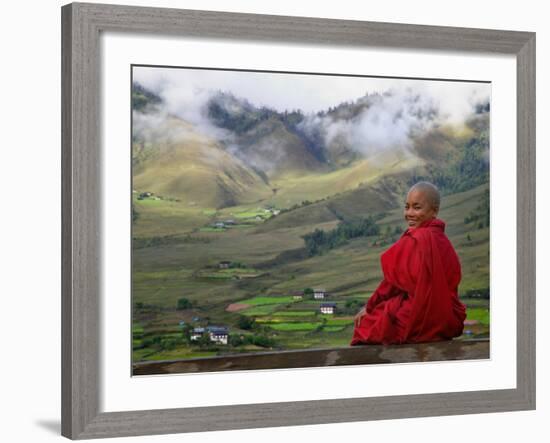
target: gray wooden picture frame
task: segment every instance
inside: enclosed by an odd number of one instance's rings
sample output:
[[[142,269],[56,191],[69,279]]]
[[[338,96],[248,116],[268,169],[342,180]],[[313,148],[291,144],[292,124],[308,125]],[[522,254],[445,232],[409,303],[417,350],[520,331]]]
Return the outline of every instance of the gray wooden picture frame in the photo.
[[[346,422],[385,419],[525,410],[535,409],[535,33],[524,32],[412,25],[312,18],[78,3],[62,6],[62,435],[72,439],[79,439]],[[513,55],[517,62],[517,388],[512,389],[358,398],[151,410],[110,412],[100,412],[99,376],[101,203],[100,112],[100,32],[108,31],[262,41],[324,44],[345,47],[366,47],[370,46]]]

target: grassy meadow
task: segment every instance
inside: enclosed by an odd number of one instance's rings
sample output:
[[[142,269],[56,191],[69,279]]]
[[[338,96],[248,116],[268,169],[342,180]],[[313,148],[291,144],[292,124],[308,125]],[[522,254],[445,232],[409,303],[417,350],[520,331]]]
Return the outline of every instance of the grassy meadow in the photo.
[[[133,361],[185,359],[237,353],[348,346],[353,330],[353,317],[377,286],[382,276],[379,261],[380,254],[406,229],[401,208],[373,212],[373,206],[365,203],[363,187],[328,197],[332,176],[326,173],[326,184],[320,175],[313,180],[321,182],[291,201],[287,196],[293,195],[292,189],[304,178],[290,177],[287,183],[279,182],[278,187],[285,190],[263,201],[221,209],[193,206],[181,201],[157,196],[142,198],[135,192],[133,202],[137,215],[133,221],[132,317]],[[465,217],[475,211],[489,188],[487,183],[466,191],[444,196],[439,216],[447,222],[447,232],[461,259],[463,276],[459,292],[468,309],[468,320],[463,338],[489,336],[489,299],[476,297],[476,291],[489,288],[489,228],[473,222],[465,223]],[[357,216],[375,215],[380,229],[379,235],[355,238],[320,255],[309,256],[305,253],[303,236],[317,229],[329,231],[337,226],[345,208]],[[189,341],[190,328],[208,325],[228,326],[230,338],[227,345]],[[327,292],[324,300],[313,299],[308,293],[298,297],[307,288],[322,288]],[[322,314],[318,308],[323,301],[336,303],[336,314]],[[221,220],[230,222],[215,226]]]
[[[490,85],[478,83],[392,80],[363,77],[297,75],[133,66],[132,75],[132,335],[134,361],[189,359],[230,354],[348,346],[352,336],[354,317],[381,281],[380,256],[406,229],[402,207],[410,184],[425,180],[435,183],[443,195],[439,217],[447,223],[447,232],[461,259],[463,275],[458,294],[468,307],[468,318],[462,339],[489,336],[489,173]],[[211,342],[205,332],[201,337],[196,327],[227,327],[228,343]],[[322,313],[320,305],[326,301],[336,308],[334,313]],[[307,94],[280,94],[303,87]],[[325,290],[325,299],[314,298],[314,290]],[[315,93],[311,88],[322,80],[323,84]]]

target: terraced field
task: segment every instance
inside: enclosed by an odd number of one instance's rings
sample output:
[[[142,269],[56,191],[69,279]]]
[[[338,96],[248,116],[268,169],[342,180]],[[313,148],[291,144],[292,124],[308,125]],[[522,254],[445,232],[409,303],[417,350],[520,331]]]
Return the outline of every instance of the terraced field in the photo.
[[[134,360],[182,359],[231,353],[254,352],[277,349],[302,349],[348,345],[353,331],[353,315],[373,292],[381,278],[379,256],[397,237],[395,233],[405,228],[400,208],[379,213],[380,235],[355,239],[322,255],[305,256],[302,236],[316,229],[332,230],[339,222],[327,200],[274,215],[264,209],[269,203],[218,210],[214,208],[190,208],[179,202],[160,199],[153,202],[134,200],[139,215],[134,224],[133,272],[132,276]],[[466,224],[463,217],[475,209],[489,185],[483,185],[469,191],[444,197],[439,217],[447,222],[447,232],[461,259],[463,278],[459,289],[463,297],[469,289],[489,288],[489,229]],[[487,336],[489,332],[489,300],[470,298],[467,302],[469,323],[462,338]],[[230,340],[228,345],[213,344],[207,345],[189,341],[186,329],[206,325],[221,325],[229,328]],[[296,298],[295,294],[310,288],[326,289],[326,299]],[[320,314],[319,306],[324,301],[336,302],[337,307],[335,315]],[[237,222],[220,229],[205,229],[215,221],[233,219]],[[190,301],[190,308],[177,310],[177,303],[182,297]],[[220,262],[230,263],[229,268],[220,268]],[[237,310],[226,309],[233,304],[238,306]],[[306,224],[299,223],[299,219],[308,219]]]

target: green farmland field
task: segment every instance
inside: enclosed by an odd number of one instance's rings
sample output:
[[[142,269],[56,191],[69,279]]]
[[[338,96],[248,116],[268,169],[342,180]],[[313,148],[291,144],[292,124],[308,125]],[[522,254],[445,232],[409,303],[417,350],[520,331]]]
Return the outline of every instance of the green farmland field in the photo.
[[[340,310],[348,301],[357,300],[361,306],[381,281],[380,256],[395,239],[383,235],[357,238],[319,255],[309,256],[304,253],[304,235],[316,229],[331,231],[339,222],[340,206],[331,206],[324,199],[275,216],[258,208],[258,203],[218,209],[193,207],[171,200],[133,201],[139,215],[133,226],[134,248],[132,252],[133,356],[135,361],[182,359],[216,355],[220,352],[259,352],[276,349],[306,349],[348,345],[353,331],[353,313],[326,315],[319,313],[320,304],[327,301],[335,302]],[[461,295],[467,291],[489,287],[489,229],[464,224],[464,215],[474,210],[487,186],[483,185],[468,191],[444,197],[440,215],[447,223],[447,232],[461,259],[463,276],[459,289]],[[229,327],[230,341],[229,345],[206,346],[188,340],[183,332],[182,326],[190,328],[218,325]],[[488,300],[466,299],[469,320],[478,320],[479,324],[468,328],[468,337],[487,335],[489,328]],[[378,219],[381,232],[403,230],[402,211],[398,208],[383,211]],[[325,300],[297,299],[292,295],[307,288],[323,288],[328,292]],[[208,227],[215,221],[231,218],[241,223],[253,219],[253,223],[244,229]],[[360,210],[359,201],[342,193],[335,202],[348,201],[356,210]],[[239,268],[219,269],[218,264],[222,261],[240,263]],[[187,298],[190,307],[178,310],[178,299]],[[240,337],[249,338],[241,343],[232,340]],[[227,309],[234,304],[238,309]],[[296,184],[302,179],[294,177]]]

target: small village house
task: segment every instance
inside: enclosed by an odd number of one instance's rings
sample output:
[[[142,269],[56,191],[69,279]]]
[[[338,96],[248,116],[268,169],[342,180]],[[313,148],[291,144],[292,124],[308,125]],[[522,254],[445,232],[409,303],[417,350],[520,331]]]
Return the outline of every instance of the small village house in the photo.
[[[330,302],[326,302],[328,303],[322,303],[320,306],[320,312],[324,314],[334,314],[334,313],[336,309],[336,303]]]
[[[324,299],[326,294],[325,290],[322,288],[316,288],[318,289],[314,289],[314,299]]]
[[[210,335],[210,339],[211,341],[223,344],[227,344],[229,335],[228,328],[224,326],[208,326],[206,329]]]
[[[197,327],[193,329],[190,335],[190,339],[193,341],[199,340],[203,335],[205,331],[205,328],[201,327]]]
[[[190,337],[191,341],[196,341],[200,339],[205,333],[209,335],[210,341],[213,342],[223,344],[228,344],[229,332],[227,327],[223,326],[207,326],[206,328],[202,327],[197,327],[192,330]]]
[[[219,265],[219,269],[228,269],[230,266],[231,262],[229,261],[220,261],[218,267]]]

